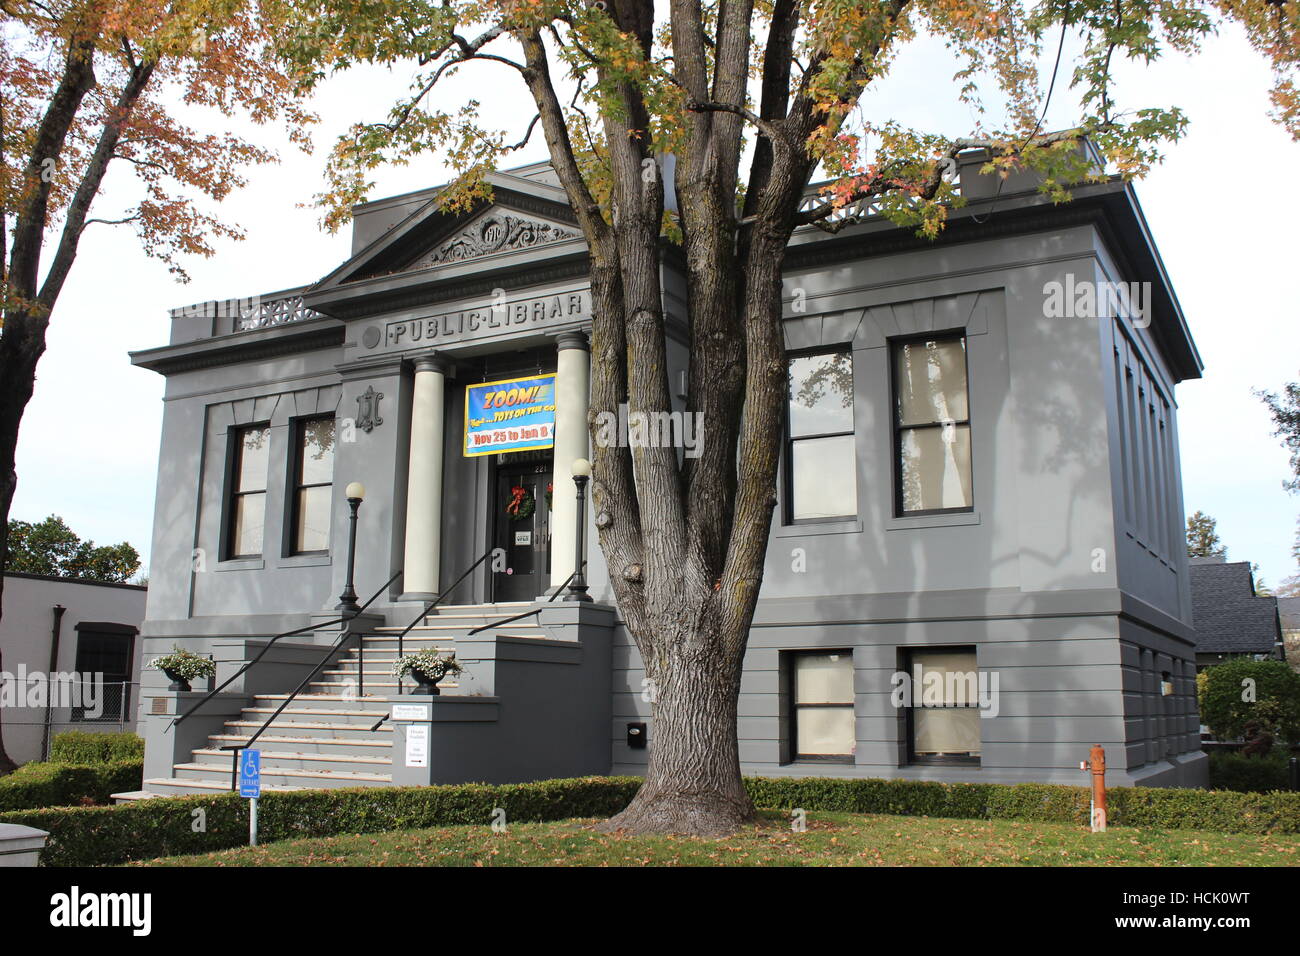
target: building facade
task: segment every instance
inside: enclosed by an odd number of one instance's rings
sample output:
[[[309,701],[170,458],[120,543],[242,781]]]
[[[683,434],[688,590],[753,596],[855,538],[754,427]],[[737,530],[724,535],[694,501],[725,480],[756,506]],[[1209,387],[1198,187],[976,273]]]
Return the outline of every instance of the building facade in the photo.
[[[229,753],[273,716],[258,742],[279,786],[493,780],[641,770],[655,738],[641,660],[619,617],[599,547],[585,551],[592,604],[547,600],[575,569],[577,503],[569,463],[587,455],[590,301],[585,243],[551,169],[541,164],[492,175],[493,202],[463,215],[440,211],[435,188],[357,207],[350,259],[309,288],[176,310],[171,343],[132,356],[167,378],[145,651],[183,644],[216,658],[221,692],[177,725],[203,692],[146,691],[149,792],[228,787]],[[1071,204],[1054,206],[1023,176],[997,183],[974,154],[957,166],[965,204],[936,243],[872,216],[833,235],[810,228],[795,233],[786,264],[786,336],[791,362],[790,409],[779,497],[740,698],[741,755],[746,773],[1080,783],[1079,761],[1101,742],[1115,784],[1202,785],[1174,388],[1202,367],[1131,187],[1115,181],[1079,187]],[[434,699],[404,696],[386,671],[400,647],[454,648],[467,670]],[[684,412],[689,317],[681,259],[669,246],[661,262],[671,379]],[[332,610],[347,582],[348,483],[364,484],[354,555],[359,600],[378,594],[318,673],[310,672],[340,639]],[[313,624],[320,627],[270,644],[271,636]]]
[[[142,650],[138,635],[145,615],[146,593],[145,586],[7,572],[4,579],[5,605],[0,625],[0,642],[4,668],[0,675],[0,703],[6,752],[18,764],[47,758],[53,735],[64,731],[115,732],[136,730]]]

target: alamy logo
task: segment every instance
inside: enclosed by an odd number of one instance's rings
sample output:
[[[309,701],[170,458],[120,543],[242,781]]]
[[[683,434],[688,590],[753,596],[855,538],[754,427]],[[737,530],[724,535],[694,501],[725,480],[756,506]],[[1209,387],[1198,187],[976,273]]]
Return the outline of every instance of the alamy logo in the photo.
[[[56,893],[51,898],[50,925],[57,928],[101,927],[126,927],[132,929],[134,937],[150,936],[152,900],[151,893],[83,893],[74,884],[68,893]]]
[[[1152,284],[1148,282],[1100,282],[1084,279],[1077,280],[1072,273],[1066,275],[1064,282],[1053,280],[1043,286],[1043,313],[1045,318],[1077,318],[1086,319],[1124,316],[1130,319],[1135,328],[1147,328],[1151,321]]]
[[[944,669],[927,669],[918,664],[912,674],[903,671],[895,672],[891,678],[891,702],[895,708],[928,707],[978,707],[981,718],[995,718],[999,712],[999,675],[997,671],[960,671]]]
[[[56,672],[48,675],[42,672],[29,672],[24,664],[20,664],[15,672],[0,671],[0,708],[83,708],[85,719],[97,719],[104,714],[104,673]]]
[[[599,447],[661,448],[666,447],[683,448],[685,458],[698,458],[702,452],[704,413],[664,412],[629,412],[627,404],[620,404],[617,416],[612,412],[600,412],[595,419],[597,429],[595,440]]]

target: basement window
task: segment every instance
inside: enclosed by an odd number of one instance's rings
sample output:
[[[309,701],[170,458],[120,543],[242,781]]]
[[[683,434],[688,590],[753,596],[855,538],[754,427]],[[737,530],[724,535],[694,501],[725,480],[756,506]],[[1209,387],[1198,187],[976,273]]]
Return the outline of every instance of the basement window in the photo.
[[[856,750],[853,659],[851,650],[827,652],[798,652],[793,654],[793,665],[790,669],[791,679],[791,734],[794,759],[853,763]]]

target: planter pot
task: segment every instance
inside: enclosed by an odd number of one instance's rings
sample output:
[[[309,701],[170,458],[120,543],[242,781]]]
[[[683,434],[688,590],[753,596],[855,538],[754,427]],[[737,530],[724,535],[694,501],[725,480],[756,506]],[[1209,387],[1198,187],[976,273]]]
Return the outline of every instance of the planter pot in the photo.
[[[440,695],[440,691],[437,685],[439,679],[435,680],[427,677],[418,671],[410,671],[407,676],[412,679],[415,683],[409,693],[413,695],[432,695],[436,696]]]
[[[189,681],[184,678],[175,672],[164,668],[161,672],[172,681],[168,690],[174,692],[188,692],[192,690]]]

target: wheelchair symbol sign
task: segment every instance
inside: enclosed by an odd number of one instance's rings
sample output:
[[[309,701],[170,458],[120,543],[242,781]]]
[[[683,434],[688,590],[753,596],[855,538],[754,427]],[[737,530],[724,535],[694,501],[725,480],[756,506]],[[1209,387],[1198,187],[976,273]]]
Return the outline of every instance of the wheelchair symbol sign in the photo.
[[[240,753],[239,764],[239,789],[241,797],[248,798],[260,798],[261,783],[260,778],[260,750],[246,750]]]

